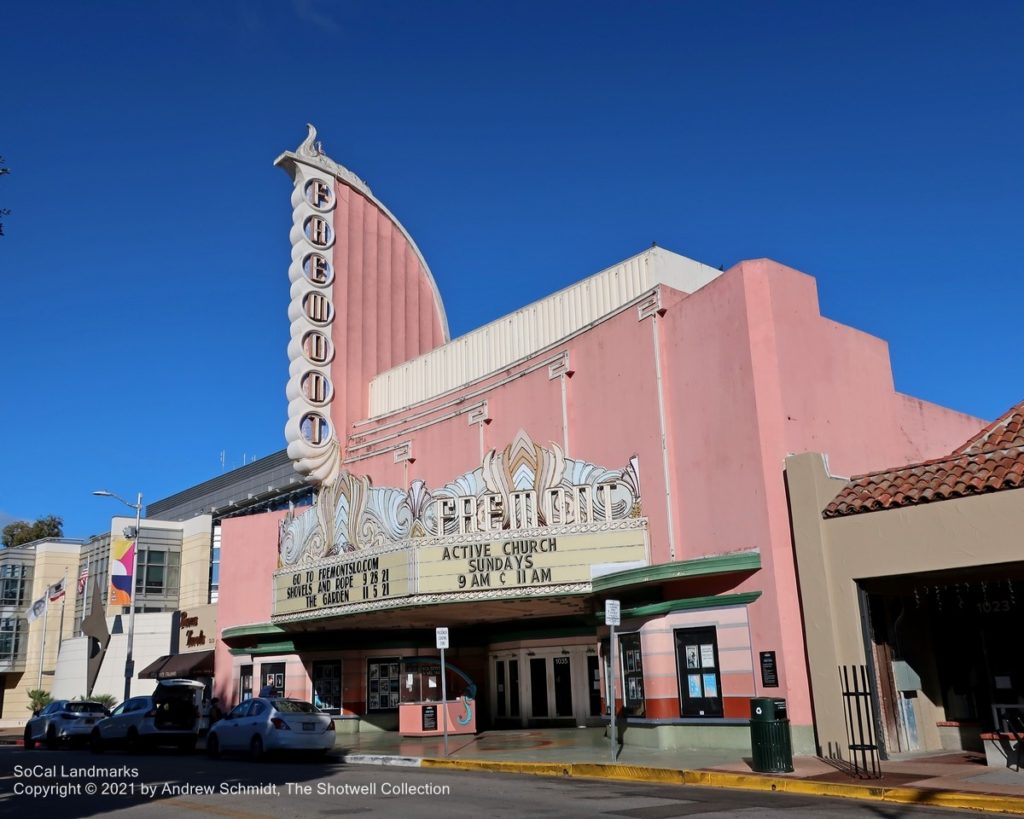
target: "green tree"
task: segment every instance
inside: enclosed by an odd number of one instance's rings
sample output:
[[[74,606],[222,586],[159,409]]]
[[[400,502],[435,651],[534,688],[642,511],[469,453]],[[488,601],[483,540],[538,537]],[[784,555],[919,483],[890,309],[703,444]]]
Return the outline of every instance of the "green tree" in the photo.
[[[39,712],[53,701],[53,697],[49,692],[42,689],[32,689],[27,691],[30,701],[27,709],[35,713]]]
[[[75,699],[78,701],[84,701],[100,703],[109,710],[113,708],[120,701],[115,695],[109,694],[95,694],[91,697],[81,695]]]
[[[0,156],[0,177],[10,173],[10,169],[6,167],[6,162],[4,157]],[[0,218],[8,216],[11,212],[9,208],[0,207]],[[4,236],[3,227],[3,222],[0,220],[0,236]]]
[[[4,527],[0,536],[3,546],[9,548],[45,538],[59,538],[63,536],[63,521],[61,517],[50,515],[38,519],[32,523],[24,521],[17,521]]]

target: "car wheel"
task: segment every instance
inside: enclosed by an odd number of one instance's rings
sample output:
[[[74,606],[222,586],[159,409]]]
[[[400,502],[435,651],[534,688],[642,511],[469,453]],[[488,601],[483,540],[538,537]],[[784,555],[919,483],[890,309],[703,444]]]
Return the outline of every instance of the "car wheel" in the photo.
[[[219,741],[216,735],[209,735],[207,739],[206,748],[208,757],[212,759],[217,759],[220,755]]]
[[[126,748],[129,753],[138,753],[142,751],[140,739],[137,731],[134,729],[130,729],[126,737]]]
[[[89,738],[90,750],[94,753],[102,753],[104,749],[103,739],[98,730],[93,730]]]
[[[34,750],[36,743],[32,735],[30,727],[26,726],[24,734],[24,748],[29,751]]]
[[[250,757],[253,762],[261,762],[264,756],[264,749],[263,742],[260,736],[257,735],[252,738],[250,745]]]
[[[58,741],[55,728],[51,725],[47,730],[46,739],[47,746],[49,750],[56,750],[58,747]]]

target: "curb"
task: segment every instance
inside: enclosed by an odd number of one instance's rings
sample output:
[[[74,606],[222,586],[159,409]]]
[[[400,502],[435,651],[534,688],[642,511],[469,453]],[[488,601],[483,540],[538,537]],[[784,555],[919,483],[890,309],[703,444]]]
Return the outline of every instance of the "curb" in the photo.
[[[420,767],[422,760],[416,757],[408,757],[378,754],[345,753],[339,757],[342,762],[348,764],[359,764],[404,767]]]
[[[545,763],[423,758],[420,767],[511,773],[555,777],[595,778],[626,781],[777,792],[814,796],[935,807],[965,809],[983,812],[1024,815],[1024,797],[911,787],[892,787],[811,781],[784,777],[710,770],[679,770],[636,766],[593,763]]]

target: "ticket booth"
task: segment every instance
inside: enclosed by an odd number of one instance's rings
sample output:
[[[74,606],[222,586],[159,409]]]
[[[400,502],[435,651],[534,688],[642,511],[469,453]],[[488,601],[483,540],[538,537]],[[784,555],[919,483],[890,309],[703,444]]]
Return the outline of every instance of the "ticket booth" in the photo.
[[[449,663],[445,665],[447,702],[442,702],[441,665],[439,658],[407,658],[402,661],[400,684],[399,729],[402,736],[441,736],[445,730],[443,720],[447,718],[447,734],[476,734],[476,686],[464,672]]]

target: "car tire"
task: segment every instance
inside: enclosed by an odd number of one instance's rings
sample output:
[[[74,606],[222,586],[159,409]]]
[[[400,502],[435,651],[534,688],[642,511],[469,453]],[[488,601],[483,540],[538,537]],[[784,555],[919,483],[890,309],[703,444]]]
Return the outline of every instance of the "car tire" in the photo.
[[[178,741],[177,746],[179,753],[192,753],[195,749],[197,740],[196,737],[189,737]]]
[[[258,734],[252,738],[250,745],[250,757],[253,762],[261,762],[264,757],[264,747],[262,739]]]
[[[34,750],[36,743],[32,735],[30,727],[26,726],[24,733],[24,748],[28,751]]]
[[[104,749],[104,743],[101,735],[98,730],[95,730],[90,734],[89,741],[90,750],[94,753],[103,753]]]
[[[142,744],[137,731],[133,728],[127,732],[125,744],[126,749],[129,753],[136,754],[142,752]]]
[[[214,759],[219,758],[220,754],[219,741],[216,735],[208,735],[206,746],[206,751],[209,758]]]
[[[46,735],[46,742],[48,750],[56,750],[58,747],[58,741],[55,728],[51,725],[48,729]]]

